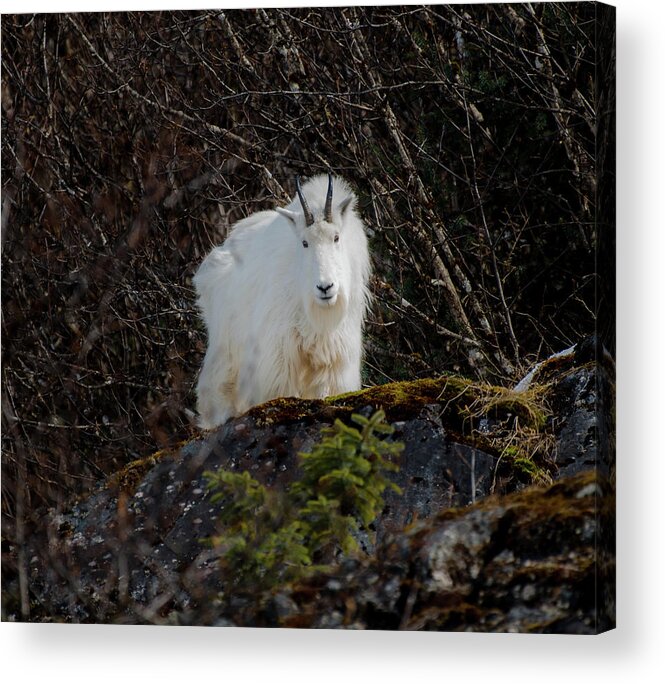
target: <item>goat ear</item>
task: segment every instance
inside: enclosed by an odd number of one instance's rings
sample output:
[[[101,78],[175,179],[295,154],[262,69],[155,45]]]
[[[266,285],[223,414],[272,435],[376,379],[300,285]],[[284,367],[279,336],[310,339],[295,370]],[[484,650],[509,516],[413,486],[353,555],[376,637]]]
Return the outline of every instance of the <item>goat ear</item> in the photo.
[[[341,216],[344,217],[345,213],[350,206],[352,209],[355,204],[355,199],[356,199],[354,195],[350,195],[343,200],[340,204],[339,208]]]
[[[296,218],[297,214],[290,210],[276,206],[275,210],[281,215],[285,217],[291,221],[295,226],[296,222]]]

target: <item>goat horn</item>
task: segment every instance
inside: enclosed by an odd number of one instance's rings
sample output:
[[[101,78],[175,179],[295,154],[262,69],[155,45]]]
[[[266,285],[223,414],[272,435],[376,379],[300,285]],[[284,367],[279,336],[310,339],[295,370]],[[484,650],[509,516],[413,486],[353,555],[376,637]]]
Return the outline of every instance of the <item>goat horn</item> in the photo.
[[[329,177],[328,187],[324,212],[324,217],[327,222],[332,223],[332,209],[333,187],[333,178],[332,173],[328,173]]]
[[[310,210],[306,200],[302,193],[300,182],[300,177],[296,175],[296,188],[298,196],[302,206],[306,224],[306,226],[311,226],[314,222],[314,218]]]

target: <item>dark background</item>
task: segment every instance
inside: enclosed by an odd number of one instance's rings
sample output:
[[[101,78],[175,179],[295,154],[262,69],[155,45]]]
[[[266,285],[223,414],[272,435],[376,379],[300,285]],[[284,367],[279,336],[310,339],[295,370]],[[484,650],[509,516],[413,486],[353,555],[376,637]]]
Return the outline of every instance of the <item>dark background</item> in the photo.
[[[294,191],[294,177],[332,170],[353,183],[372,239],[374,304],[367,324],[365,385],[453,371],[506,386],[515,382],[530,364],[595,332],[598,175],[615,160],[595,153],[600,132],[607,143],[613,130],[597,129],[597,119],[612,106],[614,93],[601,85],[595,3],[270,10],[2,16],[2,370],[3,538],[20,536],[22,520],[43,505],[58,507],[128,461],[177,444],[192,432],[193,391],[206,337],[195,308],[191,276],[208,249],[223,240],[233,222],[254,211],[285,203]],[[611,207],[613,194],[598,198]]]

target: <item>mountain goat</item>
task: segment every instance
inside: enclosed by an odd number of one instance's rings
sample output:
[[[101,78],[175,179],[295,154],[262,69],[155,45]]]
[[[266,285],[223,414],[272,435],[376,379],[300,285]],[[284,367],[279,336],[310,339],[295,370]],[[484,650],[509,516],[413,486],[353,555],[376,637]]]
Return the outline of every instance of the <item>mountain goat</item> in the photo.
[[[355,211],[356,197],[345,181],[331,174],[314,177],[302,186],[296,177],[297,194],[287,207],[255,213],[237,223],[224,243],[210,251],[195,275],[194,282],[208,335],[208,345],[197,386],[199,425],[211,429],[255,405],[277,397],[318,398],[359,389],[363,322],[369,301],[368,280],[371,269],[364,225]]]

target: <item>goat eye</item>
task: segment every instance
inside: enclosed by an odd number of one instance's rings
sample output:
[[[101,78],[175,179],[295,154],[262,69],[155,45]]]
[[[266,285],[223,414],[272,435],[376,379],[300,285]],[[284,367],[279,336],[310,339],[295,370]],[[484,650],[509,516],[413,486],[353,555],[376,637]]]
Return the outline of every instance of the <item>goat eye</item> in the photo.
[[[337,233],[334,237],[334,241],[335,243],[339,242],[339,236]]]
[[[302,244],[304,248],[308,248],[308,243],[305,239],[304,241],[303,239]]]

